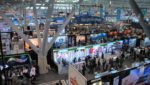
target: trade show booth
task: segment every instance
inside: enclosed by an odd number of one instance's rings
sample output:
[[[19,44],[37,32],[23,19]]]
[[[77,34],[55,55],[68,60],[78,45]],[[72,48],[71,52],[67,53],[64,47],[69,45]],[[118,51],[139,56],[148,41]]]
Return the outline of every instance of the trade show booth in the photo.
[[[69,64],[74,64],[79,63],[84,61],[86,57],[90,56],[92,57],[96,57],[96,56],[100,57],[103,55],[101,54],[106,54],[114,52],[114,55],[116,51],[114,50],[118,50],[122,48],[123,42],[121,39],[120,41],[118,41],[107,43],[99,44],[91,45],[76,47],[67,48],[63,49],[59,49],[53,50],[53,58],[55,63],[58,67],[58,70],[60,66],[62,69],[64,65],[64,67],[67,66]]]

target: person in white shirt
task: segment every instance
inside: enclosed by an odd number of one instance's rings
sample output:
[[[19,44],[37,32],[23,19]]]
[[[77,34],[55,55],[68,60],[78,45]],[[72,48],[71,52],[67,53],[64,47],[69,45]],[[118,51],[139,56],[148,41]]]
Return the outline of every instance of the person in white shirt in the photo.
[[[36,68],[33,66],[32,65],[30,72],[30,77],[34,77],[36,74]]]
[[[35,82],[34,82],[36,78],[35,79],[36,73],[36,68],[32,65],[30,72],[31,82],[33,84],[35,84]]]
[[[23,73],[28,73],[28,69],[24,67],[23,68]]]

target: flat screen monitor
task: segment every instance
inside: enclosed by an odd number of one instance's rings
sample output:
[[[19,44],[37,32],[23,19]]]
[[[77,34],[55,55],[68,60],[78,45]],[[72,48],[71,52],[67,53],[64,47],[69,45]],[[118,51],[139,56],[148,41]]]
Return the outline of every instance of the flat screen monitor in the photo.
[[[140,70],[138,69],[135,69],[131,70],[129,75],[126,77],[122,79],[122,85],[136,85],[137,80],[138,81],[140,73]]]
[[[150,85],[150,66],[146,66],[141,68],[141,73],[139,78],[137,82],[136,81],[136,85]]]
[[[144,46],[150,46],[150,38],[146,37],[144,40]]]
[[[97,38],[98,34],[91,34],[90,37],[91,41],[92,39],[93,41],[98,39],[98,36]]]
[[[65,44],[67,36],[60,36],[56,39],[55,43],[55,47],[59,47]]]
[[[16,66],[20,65],[31,64],[31,57],[29,55],[25,54],[21,55],[17,55],[10,57],[6,57],[6,59],[5,59],[7,64],[10,66]]]
[[[135,47],[136,45],[136,39],[129,39],[129,46],[131,47]]]
[[[129,44],[129,40],[127,39],[126,39],[122,42],[127,45]]]

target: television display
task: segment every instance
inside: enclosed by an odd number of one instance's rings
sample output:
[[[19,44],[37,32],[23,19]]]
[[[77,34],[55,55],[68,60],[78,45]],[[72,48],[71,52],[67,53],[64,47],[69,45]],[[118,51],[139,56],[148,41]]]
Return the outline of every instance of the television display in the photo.
[[[136,83],[136,85],[150,85],[150,66],[146,66],[142,68],[140,77]],[[144,70],[143,71],[143,69],[144,69]]]
[[[31,64],[31,59],[29,55],[14,55],[16,56],[5,57],[6,63],[10,66],[15,66],[20,65]]]
[[[141,66],[141,67],[131,70],[129,75],[122,80],[122,85],[150,85],[150,66]]]
[[[63,24],[64,22],[63,18],[61,21],[61,19],[56,21],[56,22],[60,24]]]
[[[122,85],[136,85],[137,80],[138,81],[140,73],[140,70],[138,69],[135,69],[131,70],[129,75],[126,77],[122,79]]]
[[[98,34],[91,34],[90,37],[91,41],[92,39],[93,41],[98,40],[98,36],[97,38]]]
[[[90,36],[91,40],[99,40],[108,36],[107,35],[106,33],[100,33],[98,34],[91,34]]]
[[[144,40],[144,46],[150,46],[150,38],[146,37]]]
[[[65,20],[63,17],[58,17],[53,20],[58,24],[63,24]]]
[[[66,40],[67,36],[60,36],[56,39],[55,44],[55,46],[56,48],[61,46],[64,45],[65,45]]]
[[[136,39],[129,39],[129,46],[131,47],[135,47],[136,45]]]
[[[17,19],[13,18],[12,21],[13,24],[15,25],[19,25],[19,23]]]
[[[128,39],[124,39],[126,40],[123,40],[123,43],[127,45],[129,44],[129,40]]]
[[[114,42],[114,49],[118,49],[122,48],[123,42],[121,39],[120,41],[118,41]]]
[[[145,66],[144,72],[143,75],[146,76],[150,74],[150,66]]]

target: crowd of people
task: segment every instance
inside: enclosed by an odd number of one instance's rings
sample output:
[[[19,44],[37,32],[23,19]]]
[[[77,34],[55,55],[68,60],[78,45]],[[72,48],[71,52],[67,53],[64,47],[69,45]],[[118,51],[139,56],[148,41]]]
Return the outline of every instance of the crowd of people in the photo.
[[[121,58],[125,55],[124,54],[123,52],[121,56],[116,58],[116,59],[111,58],[113,57],[107,58],[106,59],[104,54],[103,53],[101,57],[98,56],[92,57],[89,56],[85,58],[85,65],[83,65],[82,71],[83,75],[85,75],[86,67],[88,69],[88,73],[91,74],[93,74],[95,71],[102,72],[109,70],[113,69],[111,68],[117,69],[121,68],[123,65],[122,66],[123,62],[123,58]]]
[[[36,75],[37,77],[37,71],[35,70],[37,70],[35,66],[33,65],[31,66],[20,66],[15,68],[13,67],[10,68],[5,70],[5,73],[6,74],[2,73],[1,78],[2,78],[1,85],[35,85]],[[5,82],[6,79],[7,82]]]
[[[87,75],[84,73],[88,72],[90,74],[94,74],[94,72],[101,72],[110,71],[116,69],[114,70],[119,70],[129,67],[131,67],[126,65],[125,66],[124,62],[131,63],[131,64],[135,62],[142,62],[146,59],[148,60],[150,59],[149,55],[150,57],[150,48],[148,47],[130,47],[126,45],[124,46],[123,47],[120,52],[120,55],[115,58],[112,57],[108,58],[104,58],[106,57],[104,53],[102,53],[102,56],[97,56],[93,57],[89,56],[85,58],[85,62],[82,66],[82,71],[81,71],[83,75]],[[115,55],[114,53],[113,55]]]

